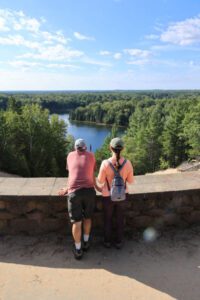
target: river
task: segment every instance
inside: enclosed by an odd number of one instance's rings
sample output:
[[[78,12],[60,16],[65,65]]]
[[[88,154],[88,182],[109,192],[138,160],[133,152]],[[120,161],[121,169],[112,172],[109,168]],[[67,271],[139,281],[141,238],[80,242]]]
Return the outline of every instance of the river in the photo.
[[[81,138],[85,140],[88,149],[90,149],[94,152],[103,145],[105,138],[109,135],[111,131],[111,127],[109,126],[100,125],[84,123],[72,121],[69,120],[69,114],[59,114],[59,118],[63,120],[67,123],[68,127],[68,134],[72,135],[75,139]],[[124,131],[120,128],[119,132],[120,136],[123,132]]]

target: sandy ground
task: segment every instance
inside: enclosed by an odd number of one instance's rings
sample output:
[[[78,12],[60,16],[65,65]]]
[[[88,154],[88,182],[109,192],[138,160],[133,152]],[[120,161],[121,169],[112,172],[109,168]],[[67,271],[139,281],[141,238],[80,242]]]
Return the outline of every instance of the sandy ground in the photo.
[[[0,300],[58,300],[63,299],[72,300],[88,300],[92,299],[101,300],[111,299],[130,300],[143,299],[162,300],[167,299],[200,300],[200,227],[194,227],[189,229],[175,231],[171,230],[164,233],[154,242],[148,243],[142,239],[142,234],[138,233],[131,238],[127,238],[123,250],[118,250],[114,248],[104,249],[101,244],[100,238],[93,239],[93,246],[80,262],[73,259],[71,249],[71,240],[62,236],[51,235],[38,237],[15,236],[0,237]]]

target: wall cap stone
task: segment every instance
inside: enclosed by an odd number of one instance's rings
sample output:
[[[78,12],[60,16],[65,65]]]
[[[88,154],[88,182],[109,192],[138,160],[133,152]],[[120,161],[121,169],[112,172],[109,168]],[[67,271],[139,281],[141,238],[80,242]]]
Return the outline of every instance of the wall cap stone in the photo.
[[[65,197],[58,196],[58,190],[63,187],[67,185],[67,178],[56,178],[52,177],[44,178],[12,178],[6,177],[0,179],[0,200],[10,200],[15,199],[22,200],[26,199],[30,201],[33,200],[38,200],[42,201],[51,199],[52,200],[57,200]],[[180,173],[175,174],[153,175],[147,175],[135,176],[135,180],[134,184],[128,186],[129,190],[130,197],[135,196],[143,197],[145,199],[146,195],[153,195],[164,193],[178,193],[182,192],[187,193],[196,191],[200,191],[200,171],[192,171],[194,172]],[[97,196],[100,196],[101,194],[97,192]]]

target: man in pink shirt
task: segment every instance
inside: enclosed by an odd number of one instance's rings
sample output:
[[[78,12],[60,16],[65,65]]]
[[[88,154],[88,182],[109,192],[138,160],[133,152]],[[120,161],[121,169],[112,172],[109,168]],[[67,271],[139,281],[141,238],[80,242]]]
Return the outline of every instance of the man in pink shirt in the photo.
[[[62,189],[59,193],[61,196],[68,194],[68,210],[70,219],[72,223],[72,234],[74,239],[74,243],[73,252],[76,259],[81,259],[83,255],[83,250],[87,251],[89,247],[89,237],[91,229],[92,221],[91,219],[94,211],[96,194],[94,187],[96,187],[96,183],[95,176],[94,172],[96,167],[96,163],[95,158],[93,153],[87,151],[87,148],[84,139],[79,139],[75,141],[75,151],[69,153],[67,157],[67,168],[69,172],[68,182],[68,186],[66,189]],[[83,224],[83,245],[81,245],[82,233],[82,222]]]

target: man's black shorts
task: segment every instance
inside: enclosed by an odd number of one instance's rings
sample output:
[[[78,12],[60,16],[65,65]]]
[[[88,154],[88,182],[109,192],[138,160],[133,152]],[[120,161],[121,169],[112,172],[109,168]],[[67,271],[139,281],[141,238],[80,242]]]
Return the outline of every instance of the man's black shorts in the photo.
[[[68,200],[67,198],[68,205],[68,209],[70,220],[72,223],[82,221],[82,219],[88,219],[92,218],[95,206],[96,193],[94,189],[95,188],[82,188],[80,189],[75,191],[69,194],[68,195]]]

